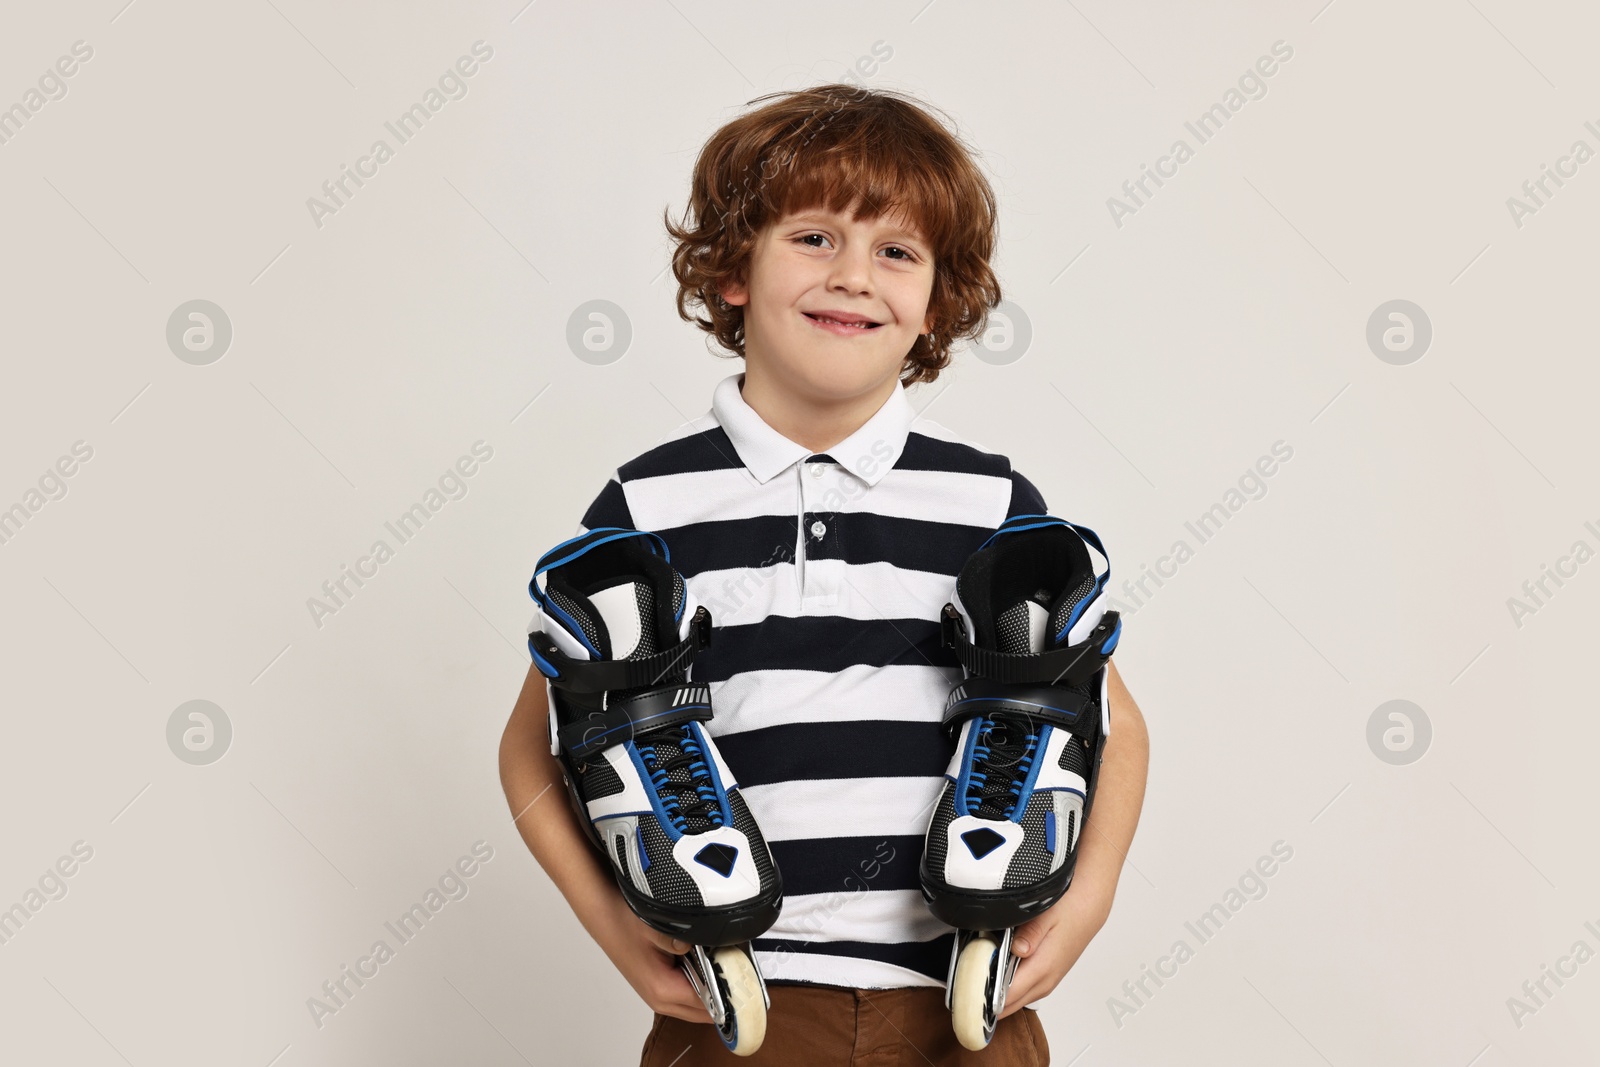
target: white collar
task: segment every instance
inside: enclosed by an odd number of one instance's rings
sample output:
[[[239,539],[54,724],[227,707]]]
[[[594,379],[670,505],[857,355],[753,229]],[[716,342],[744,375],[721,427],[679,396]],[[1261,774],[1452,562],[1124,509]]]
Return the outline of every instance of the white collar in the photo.
[[[865,423],[843,441],[821,453],[815,453],[775,431],[742,397],[743,372],[723,379],[714,390],[712,410],[745,465],[759,482],[764,483],[798,462],[816,454],[825,454],[866,485],[874,487],[897,461],[904,448],[909,429],[916,416],[902,382],[897,381],[894,390],[879,409]]]

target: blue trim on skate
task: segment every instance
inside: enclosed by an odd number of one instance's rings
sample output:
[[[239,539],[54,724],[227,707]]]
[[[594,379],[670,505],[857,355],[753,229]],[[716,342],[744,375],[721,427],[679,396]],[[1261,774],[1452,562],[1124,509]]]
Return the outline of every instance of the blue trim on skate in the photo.
[[[655,543],[660,545],[660,553],[666,561],[670,563],[670,554],[666,542],[660,535],[650,531],[617,527],[597,527],[582,535],[565,540],[546,552],[536,564],[535,578],[540,573],[571,561],[600,545],[626,537],[637,536],[653,539]],[[581,548],[551,562],[550,557],[568,546],[586,541],[590,542]],[[596,538],[595,534],[604,534],[608,536]]]
[[[980,545],[977,551],[981,551],[1001,535],[1057,525],[1072,526],[1066,520],[1043,514],[1027,514],[1014,516],[1008,519]],[[1026,522],[1033,519],[1043,519],[1048,521],[1040,522]]]
[[[956,782],[955,811],[957,816],[971,815],[972,806],[969,795],[972,787],[972,770],[975,760],[976,741],[985,719],[982,715],[967,720],[967,735],[963,743],[962,757],[959,764],[960,770]],[[978,777],[980,787],[985,776],[980,773]],[[987,755],[988,748],[984,747],[984,754]]]
[[[1055,814],[1053,810],[1046,813],[1045,822],[1046,847],[1049,852],[1053,854],[1056,850],[1056,835]]]
[[[536,651],[530,635],[528,645],[534,661],[539,670],[548,678],[559,678],[560,672]]]
[[[1049,723],[1040,725],[1040,732],[1033,747],[1025,751],[1022,760],[1030,761],[1026,777],[1018,790],[1018,783],[1013,783],[1014,797],[1011,810],[1007,811],[1007,818],[1020,825],[1033,792],[1043,762],[1042,756],[1053,728]]]

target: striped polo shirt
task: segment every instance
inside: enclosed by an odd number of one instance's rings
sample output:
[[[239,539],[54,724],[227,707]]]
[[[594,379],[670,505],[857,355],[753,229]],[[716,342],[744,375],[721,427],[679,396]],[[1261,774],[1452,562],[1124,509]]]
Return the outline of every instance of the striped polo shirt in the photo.
[[[920,894],[918,872],[926,827],[955,747],[939,728],[947,691],[962,678],[954,654],[940,645],[938,620],[964,562],[1010,515],[1047,512],[1039,492],[1007,460],[916,414],[902,384],[860,429],[824,453],[815,453],[775,431],[742,399],[742,373],[719,382],[709,412],[617,470],[584,515],[577,533],[605,525],[659,533],[690,590],[713,616],[713,641],[695,658],[691,678],[709,683],[715,719],[706,724],[770,845],[786,888],[780,919],[753,947],[768,981],[864,988],[944,985],[954,931],[931,915]]]

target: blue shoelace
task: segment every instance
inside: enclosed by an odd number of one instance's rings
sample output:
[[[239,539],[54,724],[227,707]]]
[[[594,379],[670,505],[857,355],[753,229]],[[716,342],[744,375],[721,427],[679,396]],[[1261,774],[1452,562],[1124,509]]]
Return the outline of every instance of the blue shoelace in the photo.
[[[678,833],[691,832],[689,826],[691,818],[699,823],[692,833],[725,825],[722,809],[704,753],[688,723],[657,732],[650,744],[639,744],[638,749],[651,773],[651,783],[661,798],[663,807]],[[678,747],[679,753],[658,762],[656,747],[663,743]],[[670,780],[670,771],[681,766],[687,769],[691,781],[677,782]]]
[[[993,819],[1009,819],[1014,817],[1020,804],[1023,788],[1038,754],[1039,732],[1008,716],[1000,719],[984,716],[972,727],[978,734],[974,747],[964,804],[965,813]],[[997,726],[1000,738],[995,737]]]

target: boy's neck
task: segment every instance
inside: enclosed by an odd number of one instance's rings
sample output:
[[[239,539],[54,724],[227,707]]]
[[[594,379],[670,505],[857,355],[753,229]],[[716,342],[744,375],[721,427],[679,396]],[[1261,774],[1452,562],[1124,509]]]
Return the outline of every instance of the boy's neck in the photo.
[[[899,387],[898,378],[891,378],[878,390],[840,401],[814,400],[786,389],[747,363],[741,386],[742,398],[766,423],[784,437],[805,447],[814,453],[823,453],[845,440],[869,420]]]

